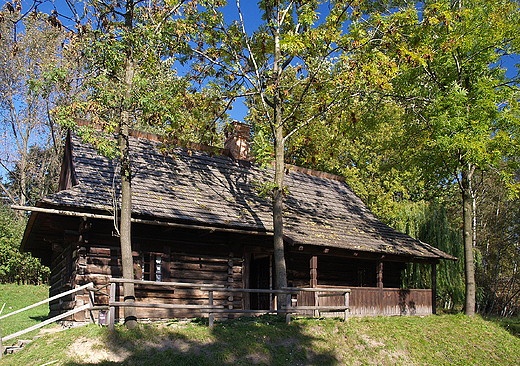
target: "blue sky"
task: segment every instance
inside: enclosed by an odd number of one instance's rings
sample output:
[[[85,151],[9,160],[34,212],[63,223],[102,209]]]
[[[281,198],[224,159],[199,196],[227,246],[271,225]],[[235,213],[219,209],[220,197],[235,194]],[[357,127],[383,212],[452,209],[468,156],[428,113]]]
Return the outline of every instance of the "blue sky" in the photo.
[[[246,25],[246,31],[250,34],[258,28],[262,21],[260,12],[256,0],[241,0],[241,7]],[[38,6],[38,10],[50,14],[53,9],[58,11],[62,16],[60,18],[64,25],[74,25],[72,12],[64,0],[44,0]],[[231,118],[243,121],[247,113],[247,109],[241,100],[239,100],[233,104],[233,109],[229,111]],[[519,57],[508,57],[502,59],[502,66],[508,69],[507,75],[511,78],[517,75],[517,65],[519,61]],[[235,1],[231,0],[224,12],[225,18],[227,23],[238,18],[238,14]],[[23,12],[29,11],[34,3],[32,0],[22,0],[22,8]],[[5,171],[0,168],[0,176],[5,175]],[[7,0],[1,2],[3,7]]]
[[[256,0],[242,0],[240,5],[246,26],[246,31],[251,34],[261,23],[261,13],[258,7]],[[72,13],[64,0],[48,0],[37,6],[39,10],[49,13],[54,9],[67,17],[73,18]],[[243,120],[247,113],[247,109],[241,100],[234,103],[233,108],[229,113],[232,118],[238,120]],[[503,58],[503,66],[508,69],[507,76],[512,77],[517,76],[517,69],[516,65],[519,61],[518,57]],[[235,1],[230,0],[224,12],[226,22],[230,22],[239,19]],[[24,11],[28,10],[33,2],[32,0],[22,0],[22,7]],[[71,20],[62,17],[61,19],[64,24]]]

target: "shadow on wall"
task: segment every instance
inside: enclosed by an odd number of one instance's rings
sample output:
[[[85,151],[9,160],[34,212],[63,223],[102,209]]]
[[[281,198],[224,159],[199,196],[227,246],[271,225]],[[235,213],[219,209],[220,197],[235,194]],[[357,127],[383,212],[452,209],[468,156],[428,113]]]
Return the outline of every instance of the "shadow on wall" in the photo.
[[[400,315],[416,315],[417,310],[415,302],[411,299],[408,301],[409,296],[410,298],[410,290],[405,289],[401,289],[399,292],[399,301]]]

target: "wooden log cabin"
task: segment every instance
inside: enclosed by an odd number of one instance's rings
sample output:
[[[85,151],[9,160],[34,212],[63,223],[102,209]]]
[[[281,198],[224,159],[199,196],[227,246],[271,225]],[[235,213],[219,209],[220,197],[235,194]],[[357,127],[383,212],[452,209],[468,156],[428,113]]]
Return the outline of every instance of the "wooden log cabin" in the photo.
[[[249,127],[237,121],[227,136],[225,149],[196,145],[176,149],[165,154],[158,136],[133,132],[131,138],[132,172],[132,238],[135,279],[219,285],[236,288],[274,288],[272,212],[269,199],[259,194],[261,184],[272,178],[272,171],[256,168],[249,160]],[[352,291],[350,301],[351,315],[421,315],[435,313],[435,268],[439,260],[456,258],[391,228],[378,220],[345,183],[342,177],[288,165],[285,177],[288,193],[285,200],[284,231],[288,284],[292,287],[349,287]],[[108,283],[110,277],[122,277],[117,221],[120,195],[117,161],[103,157],[70,132],[67,138],[58,192],[41,200],[31,214],[21,246],[21,251],[30,252],[51,268],[50,296],[92,281],[98,287]],[[139,285],[136,289],[137,301],[189,304],[207,304],[207,293],[194,289],[155,288]],[[225,293],[215,293],[214,303],[230,309],[265,309],[269,307],[270,295]],[[432,264],[432,289],[401,289],[401,275],[408,261]],[[153,309],[138,308],[138,317],[142,319],[180,318],[202,315],[191,310]],[[52,315],[80,306],[89,298],[80,294],[51,304]],[[298,305],[314,305],[315,295],[303,293],[296,298]],[[96,295],[96,304],[107,304],[108,297]],[[87,314],[77,313],[72,320],[83,321]]]

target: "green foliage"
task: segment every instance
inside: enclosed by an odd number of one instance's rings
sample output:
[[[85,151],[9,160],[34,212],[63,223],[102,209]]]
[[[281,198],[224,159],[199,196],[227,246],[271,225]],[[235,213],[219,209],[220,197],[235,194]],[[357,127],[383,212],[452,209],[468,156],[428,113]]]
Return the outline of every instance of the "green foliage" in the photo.
[[[499,175],[510,179],[508,183],[514,192],[516,182],[511,179],[517,170],[516,157],[519,153],[517,138],[520,127],[517,108],[518,93],[517,80],[507,78],[505,71],[499,64],[501,56],[520,53],[517,41],[509,35],[520,32],[520,9],[517,2],[511,1],[497,2],[486,0],[475,0],[457,4],[446,1],[426,4],[422,10],[422,18],[401,24],[403,30],[398,33],[403,46],[414,53],[408,53],[399,48],[393,49],[395,59],[402,65],[402,73],[393,81],[394,91],[399,97],[394,99],[407,109],[402,127],[407,136],[413,136],[413,144],[400,155],[409,163],[419,166],[425,180],[433,186],[446,186],[457,184],[462,200],[466,292],[465,309],[468,314],[473,314],[479,295],[475,285],[475,264],[479,262],[480,252],[474,250],[474,224],[472,220],[473,186],[473,176],[478,169],[500,171]],[[404,104],[399,98],[404,98]]]
[[[123,111],[130,113],[130,127],[139,130],[146,130],[160,134],[173,143],[185,141],[212,143],[218,132],[214,124],[221,114],[218,101],[218,95],[210,90],[204,90],[199,93],[191,93],[188,81],[176,74],[175,65],[179,44],[173,35],[173,17],[178,6],[176,2],[156,1],[151,5],[130,4],[110,1],[96,1],[86,4],[84,17],[92,24],[98,24],[96,29],[87,24],[77,30],[74,47],[80,49],[87,74],[84,84],[85,97],[61,106],[53,112],[62,126],[75,129],[87,142],[91,143],[103,154],[112,158],[119,154],[116,134],[119,130]],[[87,119],[95,125],[75,127],[74,118]],[[132,15],[130,20],[122,14]]]
[[[520,231],[519,212],[519,199],[510,195],[508,186],[498,177],[494,173],[479,172],[475,180],[478,183],[475,188],[476,212],[476,220],[478,227],[476,242],[482,265],[477,268],[476,278],[479,285],[483,290],[482,300],[479,305],[484,312],[506,316],[511,316],[520,312],[519,305],[520,294],[517,290],[520,283],[520,275],[517,270],[520,260],[520,253],[517,239]]]
[[[492,166],[504,170],[509,166],[503,162],[515,163],[509,158],[516,153],[516,137],[520,125],[515,110],[518,98],[515,79],[508,79],[499,61],[501,56],[519,52],[517,45],[510,35],[517,34],[520,28],[518,3],[514,2],[497,2],[485,0],[464,2],[464,6],[454,6],[449,2],[426,3],[422,11],[423,18],[420,22],[414,21],[404,24],[399,35],[403,49],[415,53],[411,60],[401,48],[393,49],[395,59],[401,64],[402,73],[392,81],[395,94],[407,98],[401,105],[407,109],[403,126],[408,136],[413,136],[414,147],[407,150],[404,156],[410,163],[420,165],[425,176],[436,184],[448,184],[459,177],[468,164],[485,170]],[[413,106],[408,102],[409,98],[414,98]]]
[[[254,135],[252,143],[252,151],[256,161],[260,166],[263,169],[271,165],[274,155],[273,146],[272,141],[268,138],[263,130],[258,130]]]
[[[460,309],[464,302],[464,295],[465,287],[463,274],[464,270],[462,238],[461,231],[449,222],[445,208],[440,204],[420,202],[403,204],[400,212],[396,212],[392,223],[395,228],[458,258],[458,261],[441,261],[437,266],[437,300],[440,308],[449,309]],[[431,267],[427,265],[413,263],[407,265],[403,278],[403,284],[405,288],[431,288]]]
[[[26,222],[25,216],[17,216],[8,208],[2,205],[0,208],[0,283],[42,284],[47,282],[50,274],[50,270],[41,264],[40,260],[32,257],[29,253],[21,253],[18,249],[22,238]]]
[[[405,135],[398,122],[403,117],[399,107],[389,101],[375,106],[372,101],[354,103],[339,118],[314,124],[303,130],[289,142],[287,152],[287,162],[344,176],[349,185],[381,220],[395,228],[461,259],[463,259],[460,223],[449,209],[453,206],[458,210],[459,199],[452,192],[429,186],[420,169],[402,162],[401,155],[406,147],[414,144],[409,141],[401,142]],[[438,283],[439,308],[461,308],[464,296],[463,261],[458,262],[442,261],[438,266]],[[408,288],[431,288],[430,266],[415,264],[409,265],[404,274],[404,286]]]

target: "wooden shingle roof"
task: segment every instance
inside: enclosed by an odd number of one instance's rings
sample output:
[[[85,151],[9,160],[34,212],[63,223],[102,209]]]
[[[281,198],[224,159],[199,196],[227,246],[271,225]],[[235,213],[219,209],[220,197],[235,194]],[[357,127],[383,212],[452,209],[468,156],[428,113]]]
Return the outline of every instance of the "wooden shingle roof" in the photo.
[[[132,167],[132,216],[137,217],[197,225],[259,231],[272,231],[272,207],[269,198],[259,195],[259,189],[263,182],[272,179],[272,171],[251,167],[244,167],[229,157],[186,148],[176,148],[172,154],[162,154],[159,142],[132,137],[130,142]],[[284,178],[289,193],[285,200],[284,217],[284,235],[292,244],[303,244],[432,259],[436,258],[453,259],[455,258],[427,244],[414,239],[387,226],[374,216],[362,201],[344,182],[289,169]],[[48,197],[41,202],[44,206],[79,211],[113,211],[113,205],[120,200],[118,162],[99,155],[93,148],[71,135],[72,162],[78,184]]]

